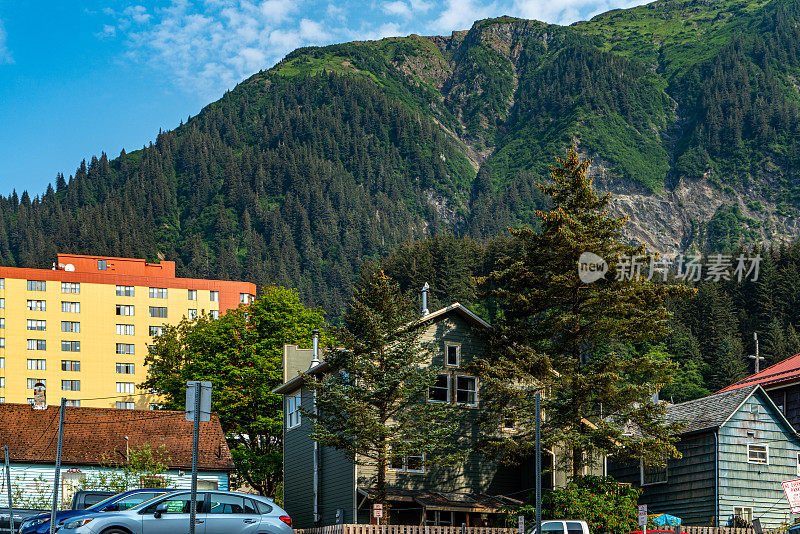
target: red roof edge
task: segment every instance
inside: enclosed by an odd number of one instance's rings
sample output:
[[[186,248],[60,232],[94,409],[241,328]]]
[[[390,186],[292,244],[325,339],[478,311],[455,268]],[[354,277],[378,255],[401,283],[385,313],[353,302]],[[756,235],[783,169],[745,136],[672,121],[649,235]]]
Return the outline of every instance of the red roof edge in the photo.
[[[719,393],[757,384],[764,386],[769,385],[773,385],[794,380],[800,380],[800,353],[792,356],[782,361],[772,365],[763,370],[758,373],[751,375],[718,391]]]

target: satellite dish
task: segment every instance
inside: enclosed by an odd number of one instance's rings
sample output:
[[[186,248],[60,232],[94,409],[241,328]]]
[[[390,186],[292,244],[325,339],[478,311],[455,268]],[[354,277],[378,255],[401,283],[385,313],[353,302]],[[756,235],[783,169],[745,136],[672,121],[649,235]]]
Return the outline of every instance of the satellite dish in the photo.
[[[64,270],[67,271],[74,272],[75,270],[75,266],[72,264],[67,264],[64,266]]]

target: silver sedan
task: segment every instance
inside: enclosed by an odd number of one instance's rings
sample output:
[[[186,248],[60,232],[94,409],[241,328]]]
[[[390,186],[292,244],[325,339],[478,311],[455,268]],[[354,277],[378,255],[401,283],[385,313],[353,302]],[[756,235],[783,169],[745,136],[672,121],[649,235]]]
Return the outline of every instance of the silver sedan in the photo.
[[[222,491],[198,491],[195,534],[294,534],[288,514],[268,498],[241,493]],[[58,534],[188,534],[190,530],[191,493],[187,491],[178,491],[157,497],[125,511],[97,513],[81,516],[73,521],[67,522],[58,530]]]

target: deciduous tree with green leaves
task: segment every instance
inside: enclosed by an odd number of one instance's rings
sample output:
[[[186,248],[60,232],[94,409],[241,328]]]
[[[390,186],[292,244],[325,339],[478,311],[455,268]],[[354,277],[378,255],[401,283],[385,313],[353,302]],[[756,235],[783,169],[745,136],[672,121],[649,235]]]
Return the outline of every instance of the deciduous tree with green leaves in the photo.
[[[145,360],[149,376],[140,387],[155,390],[164,397],[166,409],[184,409],[186,380],[207,380],[213,383],[212,410],[218,414],[232,454],[240,484],[246,483],[263,495],[274,497],[282,481],[282,396],[270,392],[282,383],[282,348],[285,343],[310,345],[313,330],[324,327],[323,313],[317,309],[308,309],[303,306],[296,291],[280,287],[271,286],[263,288],[260,296],[252,303],[229,311],[216,321],[204,315],[193,321],[184,320],[176,326],[167,326],[162,335],[155,339]]]
[[[316,380],[309,380],[309,384],[316,393],[316,410],[303,411],[315,421],[313,437],[322,444],[341,450],[357,464],[369,466],[375,470],[375,502],[387,505],[386,472],[392,457],[425,454],[427,458],[434,458],[437,466],[447,465],[463,457],[466,453],[459,430],[463,411],[448,404],[427,402],[427,393],[440,370],[431,365],[433,349],[420,340],[424,329],[418,327],[416,307],[384,273],[368,266],[361,278],[345,316],[339,338],[340,347],[328,349],[325,360],[331,370]]]
[[[670,380],[674,365],[653,351],[635,349],[644,342],[656,341],[665,333],[670,315],[666,307],[668,300],[689,291],[681,285],[660,283],[637,277],[618,277],[616,272],[630,258],[646,266],[650,258],[643,247],[630,246],[622,233],[626,220],[609,215],[609,195],[598,196],[587,173],[590,161],[581,161],[574,147],[551,169],[550,181],[539,187],[552,201],[552,210],[536,212],[540,231],[527,226],[511,232],[521,251],[520,256],[506,258],[484,282],[484,294],[498,302],[502,315],[490,337],[488,357],[477,364],[483,379],[486,444],[500,455],[521,458],[533,452],[534,392],[544,392],[545,432],[548,444],[563,443],[566,454],[560,459],[577,477],[595,452],[644,459],[647,463],[662,464],[667,456],[678,454],[670,435],[676,427],[660,422],[665,408],[650,397]],[[598,281],[586,284],[579,278],[578,262],[583,252],[591,252],[607,261],[610,270]],[[511,419],[517,422],[516,433],[501,432],[502,425]]]

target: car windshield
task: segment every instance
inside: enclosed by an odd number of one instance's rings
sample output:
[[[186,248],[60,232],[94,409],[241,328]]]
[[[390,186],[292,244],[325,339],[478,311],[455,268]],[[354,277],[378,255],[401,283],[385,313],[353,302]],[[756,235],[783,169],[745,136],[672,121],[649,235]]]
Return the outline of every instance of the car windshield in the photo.
[[[90,510],[96,511],[118,498],[121,494],[121,492],[97,503],[90,506],[85,509]]]

